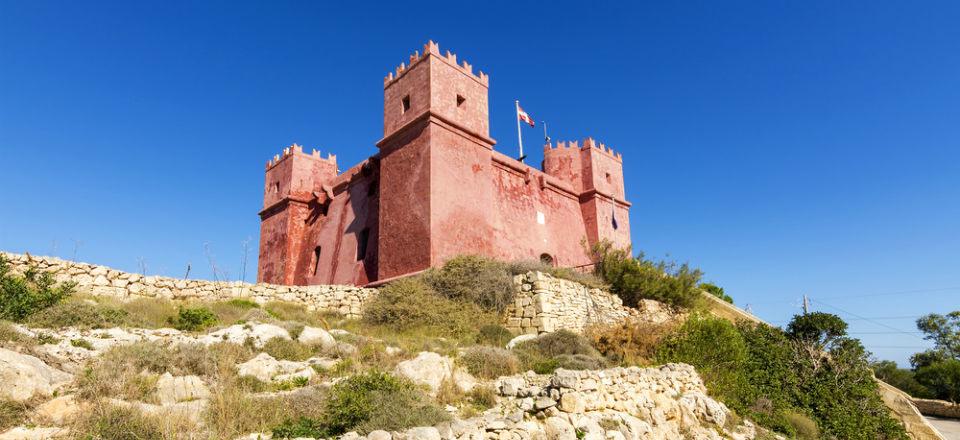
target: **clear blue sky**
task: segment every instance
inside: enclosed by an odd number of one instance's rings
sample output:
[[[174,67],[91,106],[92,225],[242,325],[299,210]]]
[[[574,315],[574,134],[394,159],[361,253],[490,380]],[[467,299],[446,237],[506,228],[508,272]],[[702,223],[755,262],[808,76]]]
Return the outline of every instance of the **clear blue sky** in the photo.
[[[877,356],[903,362],[926,343],[913,333],[915,315],[960,309],[960,4],[953,2],[668,2],[636,5],[488,2],[464,3],[391,2],[390,6],[308,2],[59,2],[3,0],[0,9],[0,250],[73,257],[136,272],[141,258],[148,272],[181,277],[189,261],[196,277],[210,277],[203,244],[232,277],[240,276],[241,241],[252,239],[247,279],[254,279],[264,162],[292,142],[336,153],[343,169],[372,154],[382,133],[382,77],[430,38],[491,75],[491,130],[501,152],[515,152],[514,98],[536,119],[548,121],[553,139],[597,138],[623,153],[635,249],[691,263],[762,317],[781,325],[796,311],[803,292],[813,297],[815,309],[840,313]],[[533,141],[540,128],[524,133]]]

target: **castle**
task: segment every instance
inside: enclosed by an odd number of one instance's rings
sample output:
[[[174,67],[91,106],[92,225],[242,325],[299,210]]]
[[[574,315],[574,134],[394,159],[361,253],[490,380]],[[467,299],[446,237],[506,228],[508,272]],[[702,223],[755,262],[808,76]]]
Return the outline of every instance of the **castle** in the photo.
[[[266,163],[258,269],[258,282],[293,285],[334,284],[364,285],[421,271],[460,254],[478,254],[505,260],[539,260],[562,267],[582,266],[591,263],[585,246],[606,238],[621,247],[630,245],[629,204],[625,199],[621,155],[592,140],[544,145],[542,169],[537,169],[494,150],[495,141],[489,136],[488,95],[489,77],[448,51],[444,55],[432,40],[384,79],[384,133],[377,145],[379,152],[341,174],[333,154],[322,158],[316,150],[308,154],[296,143]]]

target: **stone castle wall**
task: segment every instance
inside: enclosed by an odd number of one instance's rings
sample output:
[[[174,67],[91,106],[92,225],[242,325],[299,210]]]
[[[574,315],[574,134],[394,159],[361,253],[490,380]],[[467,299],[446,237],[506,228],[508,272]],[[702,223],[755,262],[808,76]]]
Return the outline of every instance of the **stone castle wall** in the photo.
[[[142,297],[182,300],[227,300],[237,298],[247,299],[260,303],[276,300],[305,304],[309,309],[333,312],[350,317],[360,317],[364,301],[376,293],[376,289],[344,285],[286,286],[260,283],[253,284],[236,281],[223,282],[154,276],[148,276],[116,270],[105,266],[69,261],[51,257],[40,257],[0,252],[9,263],[14,272],[21,273],[32,265],[43,271],[52,273],[58,282],[75,282],[79,292],[96,296],[105,296],[127,299]]]

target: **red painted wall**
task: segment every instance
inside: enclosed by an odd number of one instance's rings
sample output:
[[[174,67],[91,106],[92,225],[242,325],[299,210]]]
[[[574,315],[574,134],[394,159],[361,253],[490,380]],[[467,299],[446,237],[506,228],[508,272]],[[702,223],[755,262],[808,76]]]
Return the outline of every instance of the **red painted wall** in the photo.
[[[293,146],[267,164],[261,231],[258,281],[285,284],[364,284],[420,271],[460,254],[481,254],[505,260],[536,260],[546,254],[559,266],[578,266],[590,263],[585,247],[603,238],[624,246],[630,246],[629,203],[625,199],[621,156],[592,140],[545,146],[543,170],[532,168],[494,150],[495,141],[489,138],[488,77],[448,52],[444,55],[433,42],[384,79],[384,134],[378,154],[341,174],[337,171],[335,158],[303,153],[299,146]],[[362,238],[366,237],[366,251],[359,255]]]

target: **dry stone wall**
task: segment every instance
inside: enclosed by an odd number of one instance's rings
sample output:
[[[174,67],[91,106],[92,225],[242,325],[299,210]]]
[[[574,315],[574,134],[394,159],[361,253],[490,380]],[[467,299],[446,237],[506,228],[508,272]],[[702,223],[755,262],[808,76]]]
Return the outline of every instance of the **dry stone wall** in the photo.
[[[334,312],[349,317],[361,316],[363,303],[376,293],[376,289],[344,285],[288,286],[258,283],[254,284],[239,282],[222,282],[143,275],[116,270],[105,266],[70,261],[49,257],[38,257],[22,254],[0,252],[8,260],[13,272],[21,273],[32,265],[43,271],[52,273],[57,282],[75,282],[79,292],[96,296],[107,296],[125,299],[144,297],[183,300],[195,299],[202,300],[223,300],[242,298],[262,303],[274,300],[286,301],[304,304],[310,309]]]
[[[514,277],[514,284],[517,289],[516,302],[507,309],[506,327],[512,331],[527,334],[545,333],[564,329],[580,333],[594,324],[614,324],[630,319],[652,322],[662,322],[676,318],[677,314],[662,304],[655,301],[641,301],[637,308],[626,308],[619,297],[601,289],[588,287],[573,281],[558,278],[536,271]]]
[[[956,419],[960,419],[960,404],[942,400],[926,399],[913,398],[912,403],[917,407],[921,414],[925,415],[932,416]]]

